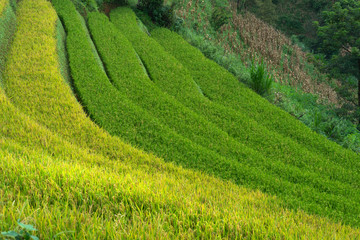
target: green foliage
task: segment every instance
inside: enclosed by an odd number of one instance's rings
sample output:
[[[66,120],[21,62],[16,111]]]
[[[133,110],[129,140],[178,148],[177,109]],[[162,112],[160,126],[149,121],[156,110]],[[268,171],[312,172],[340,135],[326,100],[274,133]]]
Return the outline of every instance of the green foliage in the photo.
[[[337,143],[358,153],[360,149],[360,135],[355,125],[349,120],[343,117],[338,117],[343,113],[338,113],[336,108],[330,105],[324,105],[320,103],[318,97],[311,94],[304,93],[299,90],[296,90],[288,86],[282,86],[278,84],[274,84],[274,92],[277,92],[275,104],[291,114],[311,128],[311,129]]]
[[[228,6],[224,5],[226,6],[218,6],[214,7],[213,11],[211,15],[211,19],[210,22],[215,31],[217,31],[224,25],[228,24],[231,17],[231,13]]]
[[[324,0],[303,0],[299,1],[279,0],[230,0],[234,2],[241,2],[238,4],[240,8],[255,13],[257,17],[263,20],[269,24],[274,25],[280,30],[288,36],[297,35],[308,48],[313,47],[316,39],[316,30],[312,23],[315,20],[320,20],[320,13],[331,5],[332,1]]]
[[[322,52],[330,54],[339,54],[341,50],[347,53],[354,54],[360,58],[360,2],[356,0],[341,0],[334,3],[331,10],[322,12],[322,18],[323,24],[319,25],[317,22],[318,28],[318,35],[322,44]]]
[[[137,6],[139,9],[147,13],[152,19],[155,22],[161,26],[170,27],[175,23],[175,16],[173,6],[175,5],[170,5],[164,4],[164,0],[139,0]]]
[[[39,240],[39,238],[31,234],[31,232],[38,231],[31,225],[25,224],[20,222],[20,220],[18,220],[17,225],[22,229],[18,232],[15,231],[1,232],[1,235],[7,239],[26,240]]]
[[[273,25],[277,20],[276,10],[276,6],[273,4],[272,0],[255,0],[256,6],[256,12],[259,17],[259,18],[268,23],[271,25]]]
[[[272,86],[273,80],[271,75],[267,73],[265,64],[261,60],[260,64],[256,64],[253,62],[250,69],[251,87],[257,93],[262,96],[269,94]]]
[[[351,90],[356,88],[358,84],[350,84],[345,80],[355,76],[360,80],[360,2],[355,0],[341,0],[334,3],[331,9],[322,13],[322,19],[321,23],[315,22],[318,28],[319,46],[318,51],[326,56],[329,61],[323,61],[325,65],[324,69],[328,71],[333,76],[342,79],[342,83],[343,87],[338,92],[347,100],[359,105],[360,101],[358,95],[358,103],[354,102],[355,97],[350,94]],[[347,112],[354,112],[354,109],[351,109]]]
[[[120,93],[126,93],[124,97],[127,97],[137,105],[148,111],[151,115],[156,117],[162,124],[167,125],[178,133],[187,138],[193,142],[225,156],[230,157],[237,161],[239,156],[254,155],[255,153],[247,149],[247,147],[235,141],[222,131],[214,124],[209,123],[207,120],[184,106],[170,96],[160,90],[143,71],[135,52],[131,44],[108,20],[106,16],[99,14],[91,14],[89,18],[89,27],[96,45],[105,64],[108,75],[111,81]],[[111,41],[104,41],[111,36]],[[148,68],[152,68],[149,64],[145,63]],[[174,118],[175,114],[178,117]],[[237,149],[244,149],[240,151]]]

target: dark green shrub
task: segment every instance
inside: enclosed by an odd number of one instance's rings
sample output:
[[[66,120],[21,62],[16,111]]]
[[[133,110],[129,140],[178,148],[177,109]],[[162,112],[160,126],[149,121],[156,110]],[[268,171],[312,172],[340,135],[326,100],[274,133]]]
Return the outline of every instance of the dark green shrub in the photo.
[[[266,67],[262,60],[260,64],[255,64],[253,63],[250,69],[251,84],[251,88],[260,95],[263,96],[269,93],[270,92],[273,80],[271,75],[266,72]]]
[[[231,14],[229,10],[228,10],[224,7],[215,7],[212,13],[211,20],[211,24],[215,31],[216,31],[222,27],[223,25],[228,24],[231,17]]]
[[[161,26],[167,27],[171,27],[174,23],[176,19],[174,12],[174,5],[165,5],[163,1],[164,0],[140,0],[137,5],[138,8],[143,11],[147,13],[152,19],[155,22]]]

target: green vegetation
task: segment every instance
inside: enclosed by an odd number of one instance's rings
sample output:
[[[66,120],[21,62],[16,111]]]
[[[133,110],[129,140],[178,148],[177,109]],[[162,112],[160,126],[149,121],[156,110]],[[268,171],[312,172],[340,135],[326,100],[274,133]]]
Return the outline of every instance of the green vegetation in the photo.
[[[72,76],[77,94],[92,118],[101,126],[113,135],[117,135],[122,137],[133,144],[154,153],[168,161],[173,161],[188,167],[200,169],[204,171],[222,175],[225,178],[230,178],[233,174],[238,179],[250,178],[245,175],[245,170],[238,171],[243,167],[236,162],[224,159],[208,149],[201,147],[178,134],[162,123],[155,117],[129,100],[114,87],[96,62],[88,40],[75,9],[69,1],[54,2],[55,6],[59,14],[63,21],[68,34],[67,39],[67,47],[69,55],[69,59]],[[252,158],[257,159],[257,155],[245,147],[234,142],[233,156],[237,153],[241,157],[248,159]],[[139,76],[145,76],[139,64]],[[232,150],[223,143],[225,150]],[[193,114],[183,108],[182,110],[186,113]],[[135,62],[139,60],[133,55]],[[58,107],[62,107],[60,103],[56,103]],[[217,170],[222,168],[222,172]],[[48,84],[47,81],[42,84]]]
[[[19,221],[18,220],[18,224],[21,229],[19,232],[17,232],[13,230],[6,232],[1,232],[1,234],[3,237],[15,239],[26,240],[31,240],[29,239],[35,240],[39,240],[39,238],[31,234],[32,233],[38,230],[31,225],[24,224]]]
[[[215,125],[208,122],[203,118],[186,108],[174,99],[156,87],[156,86],[143,71],[138,59],[132,46],[128,41],[108,20],[106,16],[96,13],[89,15],[89,25],[93,38],[103,60],[111,81],[119,90],[119,94],[123,94],[125,98],[127,97],[161,121],[162,125],[167,125],[178,133],[196,143],[228,158],[233,159],[236,164],[239,161],[248,165],[255,166],[261,161],[268,162],[261,154],[254,151],[243,144],[240,144],[223,132]],[[231,171],[219,166],[213,171],[227,178],[226,172]],[[210,164],[210,158],[207,163],[203,163],[205,169],[214,169]],[[237,183],[243,177],[237,176],[234,178]],[[162,153],[155,147],[154,152],[160,154]],[[145,145],[142,141],[137,143],[141,146]],[[142,121],[146,122],[145,117]],[[154,147],[157,142],[154,141]],[[188,161],[182,159],[179,161]],[[106,40],[111,36],[110,40]],[[196,162],[195,158],[192,162]]]
[[[321,43],[321,52],[326,54],[327,57],[331,59],[330,61],[332,65],[339,64],[343,65],[347,61],[351,61],[356,71],[352,74],[358,78],[358,96],[357,107],[360,108],[360,2],[356,0],[342,0],[333,4],[331,10],[322,12],[322,27],[317,22],[319,42]],[[360,116],[358,116],[358,117],[360,121]]]
[[[278,238],[304,236],[325,239],[355,237],[359,237],[358,230],[331,223],[325,219],[285,210],[279,207],[276,199],[267,197],[258,192],[251,192],[200,174],[174,168],[167,173],[161,169],[133,170],[118,162],[109,162],[101,166],[92,164],[86,161],[79,162],[52,158],[41,152],[31,151],[11,141],[1,139],[0,144],[0,169],[3,176],[9,176],[0,182],[2,196],[7,196],[2,203],[0,229],[14,229],[17,225],[17,219],[22,218],[24,223],[34,225],[38,229],[37,236],[41,239],[48,239],[55,236],[67,238],[104,238],[117,239],[122,237],[133,238],[145,237],[150,238],[176,237],[186,239],[196,237],[207,238],[211,236],[227,238],[245,237],[262,238]]]
[[[331,5],[333,1],[321,0],[301,0],[297,1],[277,0],[230,0],[234,5],[238,11],[243,11],[245,10],[253,12],[257,17],[270,24],[276,26],[276,28],[283,32],[289,37],[293,36],[300,39],[309,48],[315,44],[316,32],[313,21],[320,19],[320,13]]]
[[[204,98],[197,90],[191,76],[181,64],[168,54],[153,40],[139,30],[136,24],[135,17],[129,8],[123,8],[114,10],[110,15],[112,20],[115,24],[131,41],[137,52],[144,63],[152,79],[159,87],[173,95],[180,101],[209,120],[215,122],[222,128],[227,130],[229,134],[233,133],[238,134],[236,137],[249,146],[260,151],[267,156],[271,156],[272,161],[263,161],[260,157],[253,162],[247,160],[246,164],[249,164],[258,169],[263,168],[271,174],[276,174],[278,179],[282,178],[292,182],[290,185],[280,185],[276,187],[263,185],[263,183],[257,181],[258,186],[251,184],[250,186],[258,187],[262,190],[274,193],[278,196],[286,198],[290,206],[295,207],[299,204],[303,204],[302,209],[319,213],[310,204],[305,204],[306,201],[312,202],[316,193],[312,192],[311,197],[307,199],[302,199],[301,203],[294,204],[297,194],[295,189],[301,186],[291,184],[296,183],[300,183],[317,188],[321,185],[328,186],[333,184],[320,183],[326,174],[331,179],[341,179],[352,185],[355,181],[350,179],[344,180],[344,174],[337,174],[340,166],[339,160],[335,163],[327,160],[324,156],[311,153],[305,148],[289,139],[268,130],[255,122],[248,116],[230,109],[222,107]],[[357,163],[354,161],[351,167],[346,166],[345,171],[351,171]],[[288,198],[290,191],[295,195],[291,199]],[[294,189],[283,192],[284,187],[288,189],[294,188]],[[322,176],[316,177],[320,170]],[[156,36],[156,31],[153,31],[151,35]],[[211,71],[211,68],[207,67],[205,71]],[[214,79],[217,73],[212,72]],[[171,76],[171,82],[168,81],[168,76]],[[352,187],[358,188],[357,184]],[[351,221],[356,218],[350,217]],[[327,198],[322,195],[322,199]],[[157,64],[166,62],[166,64]]]
[[[45,0],[22,0],[17,11],[18,24],[6,65],[4,87],[0,87],[0,233],[0,239],[11,237],[39,239],[211,239],[240,239],[244,238],[259,239],[355,239],[360,238],[359,230],[341,224],[347,223],[357,226],[359,192],[357,166],[350,167],[337,165],[320,155],[315,154],[290,139],[268,130],[244,114],[211,101],[186,68],[168,54],[151,38],[138,38],[158,50],[158,65],[152,64],[143,52],[136,53],[127,39],[100,13],[89,13],[90,38],[85,23],[70,1],[52,0],[64,25],[65,31],[51,4]],[[90,117],[112,133],[116,132],[126,140],[165,156],[165,161],[174,161],[187,167],[196,168],[202,172],[183,169],[132,147],[119,138],[110,135],[92,122],[75,98],[80,99]],[[192,96],[178,88],[178,98],[192,110],[158,88],[157,83],[166,79],[160,75],[159,70],[180,86],[184,83]],[[274,193],[277,198],[236,185],[232,182]],[[329,219],[304,213],[301,209],[333,218]],[[239,143],[219,129],[234,133]],[[274,143],[274,156],[279,153],[279,158],[271,157],[271,139]],[[230,181],[213,178],[201,172],[209,173]],[[67,49],[72,78],[68,75]],[[189,78],[185,82],[179,75],[179,71]],[[129,26],[137,30],[136,23],[129,21]],[[299,210],[288,210],[283,206],[291,206]],[[186,98],[194,100],[194,104],[190,105]],[[168,64],[171,73],[162,66]],[[97,50],[92,43],[91,36],[95,41]],[[170,61],[162,65],[162,59]],[[233,158],[221,157],[233,154]],[[220,121],[226,115],[229,119]],[[239,137],[244,133],[247,139]],[[169,82],[169,92],[173,85]],[[307,161],[302,161],[300,155]]]
[[[230,238],[280,238],[302,236],[325,238],[358,236],[358,229],[351,229],[318,217],[307,215],[301,212],[297,213],[283,209],[279,200],[264,195],[259,192],[252,192],[229,183],[164,163],[160,160],[125,145],[120,140],[116,141],[123,149],[115,148],[108,139],[109,150],[118,161],[110,160],[102,156],[89,153],[91,151],[100,151],[102,144],[100,137],[99,146],[91,149],[82,149],[64,140],[60,136],[76,142],[80,138],[67,136],[60,131],[56,134],[35,122],[15,108],[0,89],[0,133],[1,137],[0,144],[0,195],[3,200],[0,209],[0,229],[6,231],[17,228],[19,218],[23,224],[33,225],[39,231],[35,234],[41,239],[49,239],[54,237],[83,239],[104,238],[116,239],[123,238],[207,238],[211,237]],[[52,53],[56,52],[56,42],[54,38],[56,31],[56,15],[47,1],[31,0],[24,0],[20,3],[18,15],[19,24],[10,58],[9,65],[15,72],[20,71],[13,59],[23,60],[22,79],[28,77],[28,82],[47,80],[49,88],[41,91],[51,91],[50,86],[56,83],[70,89],[61,77],[58,63]],[[27,67],[31,54],[17,55],[21,48],[25,54],[37,50],[39,55],[32,62],[34,66],[48,62],[47,67],[54,70],[53,74],[47,77],[41,71],[26,75],[32,69]],[[44,48],[27,47],[37,35],[31,34],[36,31],[41,38],[36,42]],[[41,105],[52,104],[52,96],[44,100]],[[89,134],[99,135],[95,127]],[[73,128],[67,132],[75,131],[80,136],[81,132]],[[65,124],[77,118],[64,119]],[[29,112],[37,110],[33,107],[27,107]],[[66,92],[58,92],[57,98]],[[29,40],[25,41],[24,36],[28,36]],[[58,109],[58,114],[65,114]]]
[[[270,93],[272,84],[273,82],[272,76],[267,73],[263,61],[260,62],[262,63],[258,64],[253,63],[250,70],[251,86],[252,89],[260,95],[263,96]]]

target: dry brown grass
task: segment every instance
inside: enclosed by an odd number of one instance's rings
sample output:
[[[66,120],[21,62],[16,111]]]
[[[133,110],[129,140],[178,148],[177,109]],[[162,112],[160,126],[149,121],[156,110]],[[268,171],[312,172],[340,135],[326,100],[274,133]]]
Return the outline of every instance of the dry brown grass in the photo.
[[[256,62],[260,62],[262,58],[267,65],[268,71],[272,73],[276,82],[290,85],[294,87],[300,87],[304,92],[318,95],[320,100],[326,100],[340,107],[342,101],[339,97],[336,92],[328,83],[330,80],[316,69],[309,70],[310,63],[307,54],[282,33],[276,29],[259,19],[251,13],[247,12],[240,14],[236,13],[235,6],[229,5],[229,10],[232,14],[232,18],[228,24],[222,26],[213,38],[209,33],[209,27],[210,23],[209,18],[206,14],[206,8],[209,7],[205,1],[195,0],[183,0],[180,8],[177,13],[182,17],[187,25],[190,26],[191,22],[197,22],[196,30],[204,33],[204,38],[212,41],[225,49],[224,54],[236,54],[242,59],[243,63],[248,64],[253,58]]]

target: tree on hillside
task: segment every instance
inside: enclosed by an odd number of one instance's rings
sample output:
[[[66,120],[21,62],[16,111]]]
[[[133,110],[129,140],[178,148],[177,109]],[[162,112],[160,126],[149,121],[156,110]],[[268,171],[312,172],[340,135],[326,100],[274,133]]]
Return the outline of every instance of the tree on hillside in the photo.
[[[360,107],[360,0],[339,0],[334,3],[330,9],[330,10],[322,12],[322,21],[320,25],[317,21],[316,23],[318,30],[318,34],[321,50],[330,60],[330,62],[336,60],[339,64],[339,60],[346,61],[346,59],[353,59],[352,63],[357,69],[357,73],[353,73],[358,77],[358,106]]]

